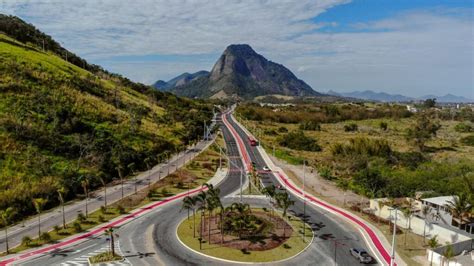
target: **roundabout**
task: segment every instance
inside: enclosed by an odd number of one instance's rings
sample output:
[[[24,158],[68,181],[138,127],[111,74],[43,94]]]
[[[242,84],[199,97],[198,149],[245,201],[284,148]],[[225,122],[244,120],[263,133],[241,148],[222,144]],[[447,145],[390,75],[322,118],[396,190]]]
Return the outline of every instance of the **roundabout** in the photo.
[[[297,217],[288,214],[283,218],[282,213],[264,208],[250,208],[248,204],[233,203],[221,212],[217,212],[213,215],[203,214],[199,212],[181,221],[176,229],[177,238],[183,246],[198,254],[227,262],[240,263],[255,263],[284,261],[298,255],[311,245],[314,236],[310,227]],[[305,226],[305,238],[303,241],[303,226]]]

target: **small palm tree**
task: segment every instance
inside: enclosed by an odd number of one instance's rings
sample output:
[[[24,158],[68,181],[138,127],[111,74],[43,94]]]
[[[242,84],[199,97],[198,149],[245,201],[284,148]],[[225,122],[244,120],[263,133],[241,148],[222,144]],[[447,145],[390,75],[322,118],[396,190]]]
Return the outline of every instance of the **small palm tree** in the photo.
[[[33,201],[34,206],[38,215],[38,239],[41,235],[41,214],[45,205],[47,202],[47,200],[43,198],[34,198]]]
[[[451,244],[449,244],[448,246],[447,244],[445,251],[444,250],[443,255],[446,260],[446,264],[449,265],[450,260],[455,256],[453,248]],[[443,264],[444,266],[444,263]]]
[[[86,176],[81,176],[80,178],[80,182],[84,192],[86,198],[85,205],[85,214],[87,218],[88,216],[88,203],[89,195],[88,191],[89,183],[89,178]]]
[[[114,234],[114,229],[113,227],[109,227],[109,228],[105,230],[105,234],[109,236],[110,242],[110,246],[111,252],[113,257],[115,257],[115,251]]]
[[[463,221],[465,216],[469,214],[473,207],[470,203],[471,199],[470,196],[464,193],[460,193],[459,195],[454,197],[453,200],[447,201],[447,204],[445,205],[449,210],[453,217],[455,217],[459,219],[459,228],[461,228]]]
[[[13,218],[16,213],[16,210],[12,207],[8,207],[7,209],[3,210],[0,211],[0,219],[1,219],[4,226],[5,233],[6,253],[7,254],[9,254],[8,232],[8,227],[11,223]]]
[[[187,218],[189,221],[190,211],[193,209],[194,205],[193,198],[189,196],[185,196],[187,197],[183,198],[183,202],[182,209],[186,209],[187,211]]]
[[[422,214],[424,218],[424,225],[423,238],[423,242],[426,243],[426,234],[427,218],[428,214],[431,212],[431,208],[429,206],[425,205],[424,205],[421,210]]]
[[[104,188],[104,206],[106,210],[107,208],[107,181],[103,175],[99,175],[98,178]]]
[[[64,203],[65,205],[65,201],[64,197],[67,192],[67,189],[63,186],[61,186],[57,191],[58,194],[58,198],[61,204],[62,210],[63,230],[64,229],[66,229],[65,209],[63,208],[65,208]]]
[[[406,230],[404,240],[404,245],[406,248],[407,241],[407,237],[408,233],[411,229],[411,218],[413,213],[411,209],[407,208],[403,208],[402,211],[402,213],[404,217],[406,220]]]
[[[437,239],[437,235],[434,236],[428,240],[428,245],[432,250],[440,245],[439,244],[439,243]],[[430,265],[432,265],[433,255],[433,251],[431,252]]]

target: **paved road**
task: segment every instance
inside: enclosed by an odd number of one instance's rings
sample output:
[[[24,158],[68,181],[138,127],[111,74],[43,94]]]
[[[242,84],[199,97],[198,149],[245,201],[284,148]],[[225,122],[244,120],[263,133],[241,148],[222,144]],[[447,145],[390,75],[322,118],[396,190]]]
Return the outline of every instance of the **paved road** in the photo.
[[[196,146],[192,147],[185,151],[175,155],[167,162],[158,165],[148,171],[142,173],[137,176],[137,189],[138,191],[147,187],[150,182],[156,182],[167,175],[173,173],[178,168],[196,156],[212,142],[212,140],[199,142]],[[20,244],[23,236],[37,237],[38,228],[38,219],[35,216],[24,223],[21,223],[9,228],[9,242],[10,248]],[[62,214],[60,206],[51,210],[41,215],[41,231],[50,231],[56,225],[62,225]],[[75,220],[80,212],[85,213],[86,200],[77,201],[71,202],[65,206],[65,211],[66,221],[70,222]],[[104,203],[104,189],[90,193],[91,197],[88,202],[88,211],[90,213],[100,208]],[[107,203],[110,204],[121,199],[122,195],[121,184],[107,185]],[[124,195],[126,196],[135,193],[135,184],[134,180],[127,180],[124,184]],[[1,233],[0,240],[0,253],[5,251],[5,236]]]
[[[176,237],[176,228],[180,221],[185,218],[186,212],[181,210],[181,199],[153,210],[149,213],[122,226],[118,231],[121,250],[132,265],[216,265],[228,264],[201,256],[188,250],[180,244]],[[348,253],[349,246],[365,247],[360,235],[351,227],[332,215],[316,207],[306,205],[306,220],[312,227],[316,236],[310,247],[304,252],[291,260],[278,263],[270,263],[274,265],[288,265],[292,264],[301,265],[329,265],[334,264],[334,239],[338,239],[344,246],[338,246],[336,257],[339,265],[351,265],[357,262]],[[103,247],[105,241],[103,237],[96,237],[79,245],[50,253],[36,259],[28,261],[25,265],[55,265],[73,261]],[[237,168],[242,168],[242,162],[239,158],[239,152],[235,141],[227,127],[222,126],[228,155],[233,162],[228,175],[219,186],[223,203],[228,204],[239,199],[236,197],[232,198],[224,196],[232,194],[239,189],[240,181],[240,174]],[[251,158],[260,170],[266,164],[259,154],[250,146],[246,146]],[[294,197],[296,204],[290,208],[290,212],[302,218],[303,204],[299,198]],[[267,200],[248,198],[243,199],[253,206],[264,206],[269,204]],[[278,184],[277,178],[268,172],[263,179],[265,184]],[[229,122],[233,122],[229,116]]]

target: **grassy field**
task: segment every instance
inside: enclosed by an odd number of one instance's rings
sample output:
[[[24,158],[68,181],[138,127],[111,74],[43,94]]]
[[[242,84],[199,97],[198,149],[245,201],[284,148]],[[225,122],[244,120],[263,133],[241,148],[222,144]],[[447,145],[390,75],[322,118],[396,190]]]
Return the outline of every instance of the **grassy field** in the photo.
[[[59,230],[49,231],[50,239],[46,241],[40,239],[36,236],[31,236],[30,244],[24,243],[10,250],[10,253],[17,253],[29,248],[38,247],[42,245],[55,242],[75,234],[80,233],[97,226],[102,223],[109,221],[117,217],[154,201],[159,201],[167,197],[184,192],[191,188],[199,187],[210,179],[214,174],[217,169],[218,165],[219,154],[215,151],[216,147],[214,144],[199,155],[176,172],[167,176],[158,182],[150,185],[148,189],[140,191],[135,195],[131,195],[113,204],[109,205],[105,212],[98,210],[88,214],[87,221],[79,222],[80,230],[77,230],[74,224],[77,221],[67,224],[67,229],[62,229],[61,225],[58,225]],[[222,141],[222,137],[220,134],[216,141]],[[223,167],[226,167],[224,160]]]
[[[124,258],[116,254],[115,253],[115,257],[110,251],[106,251],[108,252],[101,253],[93,256],[89,259],[92,264],[99,263],[109,262],[122,260]]]
[[[312,241],[313,233],[310,227],[306,224],[306,242],[303,242],[302,235],[303,223],[298,218],[294,217],[291,218],[290,223],[293,229],[293,234],[284,244],[270,250],[264,251],[243,251],[236,249],[222,246],[215,244],[208,244],[207,242],[203,242],[201,251],[199,248],[199,242],[197,238],[193,238],[193,220],[191,216],[190,220],[186,219],[178,226],[178,236],[181,241],[190,248],[207,255],[228,260],[243,262],[267,262],[283,260],[291,257],[302,251]],[[200,214],[196,214],[196,221],[200,220]]]

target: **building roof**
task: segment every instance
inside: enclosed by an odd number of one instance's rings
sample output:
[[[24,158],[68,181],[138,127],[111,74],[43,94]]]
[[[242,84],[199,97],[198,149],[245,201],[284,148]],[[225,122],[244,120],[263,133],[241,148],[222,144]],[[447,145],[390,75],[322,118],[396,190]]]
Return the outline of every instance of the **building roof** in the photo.
[[[443,206],[447,204],[449,200],[450,201],[454,201],[455,196],[439,196],[441,197],[426,198],[422,199],[422,201],[431,203],[439,206]]]

